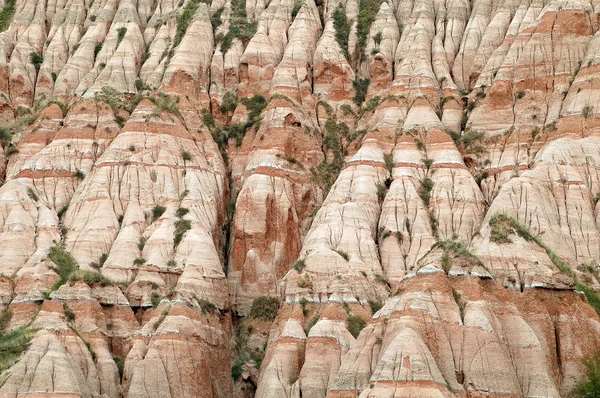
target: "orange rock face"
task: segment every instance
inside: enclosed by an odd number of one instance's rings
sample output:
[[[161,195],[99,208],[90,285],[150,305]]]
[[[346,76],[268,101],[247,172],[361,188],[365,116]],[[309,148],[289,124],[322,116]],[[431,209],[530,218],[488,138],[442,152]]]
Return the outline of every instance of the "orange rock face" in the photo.
[[[20,0],[1,2],[0,51],[0,397],[250,398],[567,397],[585,373],[584,361],[600,351],[600,96],[600,16],[597,2],[565,0],[444,1],[314,0],[58,1]]]

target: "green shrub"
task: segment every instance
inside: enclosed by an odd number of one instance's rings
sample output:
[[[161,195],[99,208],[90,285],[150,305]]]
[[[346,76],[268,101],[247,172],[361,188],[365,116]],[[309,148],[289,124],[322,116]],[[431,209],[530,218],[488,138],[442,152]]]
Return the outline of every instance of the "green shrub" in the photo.
[[[29,55],[29,58],[31,63],[34,67],[37,73],[39,71],[40,67],[43,62],[43,57],[39,54],[35,52],[31,52]]]
[[[379,96],[375,96],[367,101],[363,106],[364,111],[373,112],[380,103],[381,102],[381,98]],[[366,91],[368,91],[368,82],[367,84],[367,89],[364,94],[365,95],[366,95]],[[360,98],[354,97],[355,101],[359,99]],[[368,80],[370,79],[365,79]]]
[[[221,41],[221,52],[225,55],[231,47],[234,38],[239,38],[245,47],[256,32],[257,24],[256,22],[250,23],[248,22],[246,12],[246,0],[231,0],[231,13],[229,30],[223,37]]]
[[[296,1],[292,9],[291,14],[292,20],[293,18],[294,20],[297,15],[302,6],[302,3]]]
[[[0,315],[0,333],[5,330],[8,326],[12,318],[13,314],[13,312],[7,309],[4,309]]]
[[[175,213],[176,217],[181,218],[188,214],[189,213],[189,209],[184,207],[179,207]]]
[[[49,252],[48,257],[56,266],[52,268],[59,276],[60,278],[54,285],[52,291],[57,289],[68,281],[72,273],[73,273],[78,269],[78,265],[70,254],[63,247],[59,246],[53,246]]]
[[[73,177],[79,180],[83,180],[85,178],[85,174],[79,169],[75,169],[77,170],[73,173]]]
[[[221,16],[225,8],[221,7],[214,12],[210,18],[211,24],[213,31],[214,32],[221,24]]]
[[[165,213],[166,209],[166,207],[165,206],[157,205],[153,207],[152,212],[152,220],[153,222],[157,220]]]
[[[348,253],[342,250],[338,249],[333,251],[335,252],[342,257],[345,261],[349,261],[349,257]]]
[[[364,78],[360,79],[356,79],[351,82],[355,91],[355,96],[354,94],[353,100],[356,105],[361,106],[365,99],[367,94],[370,82],[370,78]],[[377,105],[375,103],[375,108]]]
[[[63,304],[63,311],[66,318],[68,322],[73,322],[71,321],[75,320],[75,315],[74,313],[68,304]]]
[[[319,317],[318,315],[314,315],[307,323],[304,329],[306,336],[308,336],[310,331],[315,324],[319,321]]]
[[[234,112],[237,106],[237,98],[234,94],[230,92],[226,92],[222,98],[222,102],[220,108],[221,112],[226,113]]]
[[[418,193],[420,197],[426,206],[429,206],[431,197],[431,193],[433,189],[434,185],[434,182],[429,177],[425,177],[420,181],[420,185],[418,189]]]
[[[347,318],[346,322],[346,326],[347,330],[351,333],[353,337],[357,338],[360,333],[361,330],[366,326],[366,322],[361,318],[359,316],[353,315],[349,315]]]
[[[305,262],[306,261],[302,259],[298,259],[292,266],[292,268],[296,270],[299,273],[301,273],[305,267],[306,266]]]
[[[0,332],[0,373],[14,365],[29,346],[32,338],[36,331],[27,327],[21,327],[7,333]]]
[[[385,197],[386,196],[388,191],[388,187],[384,184],[380,183],[377,183],[376,186],[377,196],[380,203],[384,201]]]
[[[517,98],[520,99],[524,98],[525,94],[526,94],[524,90],[520,90],[517,94]]]
[[[174,243],[174,247],[178,246],[181,242],[186,233],[192,228],[191,222],[192,221],[183,219],[180,219],[175,222]]]
[[[138,266],[140,266],[146,263],[146,259],[142,258],[137,258],[133,260],[133,265]]]
[[[117,48],[121,42],[124,38],[127,31],[127,28],[123,27],[117,29]]]
[[[94,57],[95,59],[103,47],[104,41],[101,41],[96,43],[94,49]]]
[[[374,314],[382,308],[383,304],[380,300],[376,301],[369,300],[368,303],[371,309],[372,313],[373,314]]]
[[[309,302],[305,297],[302,297],[299,301],[299,303],[302,309],[303,314],[305,317],[308,313],[308,309],[307,306]]]
[[[13,16],[15,11],[15,0],[7,0],[4,5],[4,6],[0,12],[0,33],[8,29]]]
[[[586,119],[587,119],[592,115],[593,111],[593,107],[588,105],[587,105],[583,107],[582,112],[582,116]]]
[[[159,294],[155,292],[151,294],[151,302],[153,307],[155,308],[160,304],[161,300],[161,298]]]
[[[350,32],[350,24],[346,17],[345,11],[340,3],[334,12],[332,16],[334,21],[335,38],[343,53],[347,60],[349,56],[348,47],[348,40]]]
[[[181,118],[181,115],[178,108],[179,98],[176,96],[169,95],[161,92],[156,96],[147,98],[154,103],[160,109],[171,113]]]
[[[585,379],[578,381],[573,390],[571,396],[575,398],[596,398],[600,397],[600,354],[593,355],[595,356],[588,360],[584,360],[583,363],[585,367]]]
[[[187,151],[182,151],[181,154],[182,160],[187,161],[191,161],[192,159],[192,155]]]
[[[121,357],[115,356],[117,357],[113,357],[113,359],[117,367],[119,375],[119,380],[122,380],[123,376],[124,368],[124,361],[122,357]]]
[[[363,53],[367,43],[367,38],[372,24],[375,20],[381,4],[381,0],[360,0],[359,5],[359,12],[357,20],[357,29],[358,43],[360,48]],[[379,43],[375,41],[376,46],[381,42],[381,34],[380,32],[374,36],[377,37],[379,34]]]
[[[266,321],[272,321],[276,318],[279,305],[277,298],[268,296],[260,296],[253,301],[249,315],[250,318],[260,319]]]

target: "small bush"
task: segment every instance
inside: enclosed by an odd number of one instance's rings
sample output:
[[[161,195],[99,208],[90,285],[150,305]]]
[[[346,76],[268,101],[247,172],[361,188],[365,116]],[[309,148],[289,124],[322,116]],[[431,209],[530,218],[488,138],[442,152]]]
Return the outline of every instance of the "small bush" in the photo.
[[[192,157],[190,153],[186,151],[182,151],[181,154],[182,159],[185,161],[191,161],[192,159]]]
[[[306,267],[305,260],[299,259],[292,265],[292,268],[296,270],[298,273],[302,273],[303,269]]]
[[[7,30],[9,26],[15,11],[15,4],[16,0],[7,0],[4,5],[4,6],[0,12],[0,32]]]
[[[309,302],[305,297],[302,297],[299,301],[299,303],[302,309],[303,314],[305,317],[308,313],[308,309],[307,306]]]
[[[220,109],[221,109],[221,112],[226,113],[234,112],[237,106],[237,98],[234,94],[230,92],[226,92],[223,97]]]
[[[151,294],[151,302],[153,307],[155,308],[160,304],[161,300],[161,298],[159,294],[155,292]]]
[[[117,29],[117,48],[124,38],[127,31],[127,28],[123,27]]]
[[[142,258],[137,258],[133,260],[133,265],[138,266],[140,266],[146,263],[146,259]]]
[[[600,354],[597,353],[594,357],[588,360],[584,360],[583,363],[585,367],[585,378],[577,382],[572,392],[571,396],[575,398],[598,398],[600,395]]]
[[[434,182],[428,177],[424,177],[420,182],[420,185],[418,189],[418,193],[420,197],[426,206],[429,206],[430,202],[430,196],[434,186]]]
[[[94,57],[95,59],[103,47],[104,41],[101,41],[96,43],[94,49]]]
[[[175,215],[179,218],[182,218],[189,213],[189,209],[184,207],[179,207],[176,211]]]
[[[181,242],[186,233],[192,228],[192,225],[190,220],[180,219],[175,222],[174,243],[174,247],[178,246]]]
[[[113,357],[113,359],[117,367],[119,375],[119,380],[122,380],[123,376],[124,368],[124,361],[122,357]]]
[[[361,106],[364,101],[365,100],[370,83],[370,78],[364,78],[360,79],[353,80],[352,84],[355,91],[355,96],[354,94],[353,100],[356,105]],[[377,105],[376,103],[374,107],[371,103],[371,107],[374,109]]]
[[[368,303],[371,309],[372,313],[373,314],[374,314],[382,308],[383,304],[381,301],[375,301],[369,300]]]
[[[345,11],[340,3],[334,12],[332,16],[334,21],[335,38],[343,53],[347,60],[349,56],[348,49],[348,40],[350,32],[350,24],[347,19]]]
[[[209,314],[213,312],[216,308],[216,305],[204,299],[197,299],[198,304],[200,308],[204,314]]]
[[[153,207],[152,212],[152,220],[153,222],[157,220],[165,213],[166,209],[166,207],[164,206],[157,205]]]
[[[63,311],[66,318],[68,322],[72,322],[75,318],[75,315],[71,308],[66,304],[64,304],[63,307]]]
[[[31,339],[35,333],[35,329],[31,329],[26,327],[21,327],[7,333],[0,332],[0,373],[9,368],[15,363],[17,362],[23,352],[29,347]]]
[[[60,278],[53,287],[53,291],[57,289],[68,281],[72,273],[73,273],[78,269],[78,265],[69,253],[65,249],[60,246],[54,246],[49,250],[48,258],[57,265],[52,269],[58,274]]]
[[[35,52],[31,52],[29,55],[30,62],[34,67],[37,73],[39,71],[40,67],[43,62],[43,57],[39,54]]]
[[[304,329],[306,336],[308,336],[310,331],[315,324],[319,321],[319,317],[318,315],[314,315],[307,323]]]
[[[308,276],[304,277],[300,277],[297,279],[297,283],[298,287],[303,288],[307,288],[309,289],[313,287],[313,283],[311,278]]]
[[[383,202],[388,191],[388,187],[385,184],[379,183],[376,184],[376,188],[378,200],[381,204]]]
[[[13,312],[7,309],[4,309],[0,315],[0,333],[5,330],[8,326],[12,318],[13,314]]]
[[[353,315],[349,315],[346,321],[346,326],[347,330],[351,333],[353,337],[357,338],[360,333],[361,330],[366,326],[366,322],[361,318],[359,316]]]
[[[349,257],[348,253],[342,250],[338,249],[336,250],[334,250],[337,254],[341,256],[345,261],[349,261]]]
[[[275,297],[265,296],[260,296],[253,301],[249,315],[250,318],[260,319],[266,321],[272,321],[276,318],[279,305],[278,301]]]
[[[582,116],[586,119],[587,119],[592,115],[593,111],[593,107],[587,105],[583,107],[582,112]]]
[[[79,169],[75,169],[77,170],[73,173],[73,177],[79,180],[83,180],[85,178],[85,174]]]
[[[525,94],[525,91],[524,90],[520,90],[517,94],[517,98],[520,99],[524,98]]]

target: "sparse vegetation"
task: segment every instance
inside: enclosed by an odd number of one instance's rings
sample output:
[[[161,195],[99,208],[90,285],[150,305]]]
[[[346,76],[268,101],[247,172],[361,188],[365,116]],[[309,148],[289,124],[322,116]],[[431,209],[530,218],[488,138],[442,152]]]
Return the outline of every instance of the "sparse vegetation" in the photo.
[[[361,330],[366,326],[366,322],[360,317],[355,315],[349,315],[346,320],[346,327],[349,332],[356,338],[357,338],[360,333]]]
[[[459,293],[453,288],[452,290],[452,294],[455,302],[458,306],[461,319],[462,320],[464,321],[464,316],[466,307],[466,303],[462,298],[461,294]]]
[[[205,299],[200,299],[196,298],[196,300],[203,314],[209,314],[211,313],[217,308],[216,305],[209,301]]]
[[[78,269],[78,265],[70,254],[63,247],[59,246],[53,246],[49,252],[48,257],[56,266],[52,269],[59,275],[60,279],[53,285],[52,291],[57,289],[68,281],[71,275]]]
[[[340,3],[333,13],[334,26],[335,32],[335,38],[343,53],[347,60],[349,56],[348,49],[348,41],[350,30],[350,24],[347,19],[345,11]]]
[[[354,94],[353,100],[356,105],[361,106],[365,100],[370,82],[370,78],[363,78],[361,79],[357,79],[353,80],[352,84],[355,91],[355,96]],[[376,103],[373,109],[378,105]]]
[[[302,311],[304,316],[307,316],[308,312],[308,310],[307,306],[309,302],[305,297],[302,297],[299,301],[300,307],[301,305]]]
[[[302,273],[306,265],[305,262],[305,260],[299,259],[292,265],[292,268],[296,270],[298,273]]]
[[[418,189],[418,192],[419,196],[427,207],[430,205],[431,193],[433,189],[434,185],[434,182],[428,177],[426,177],[421,180],[420,181],[420,185]]]
[[[358,44],[361,51],[361,55],[363,55],[367,44],[367,37],[370,31],[372,25],[375,20],[381,4],[381,0],[360,0],[359,5],[359,11],[357,19],[357,28]],[[378,32],[374,38],[375,43],[377,46],[381,41],[381,32]],[[378,41],[375,39],[378,38]]]
[[[179,219],[175,222],[174,243],[174,247],[178,246],[181,242],[187,231],[191,230],[192,226],[190,220],[180,219]]]
[[[376,186],[377,195],[379,203],[381,203],[383,202],[388,191],[388,187],[384,184],[380,183],[377,183]]]
[[[349,261],[349,257],[348,253],[340,249],[335,249],[334,252],[335,252],[342,257],[345,261]]]
[[[222,113],[229,113],[234,112],[237,106],[237,98],[234,94],[230,92],[226,92],[223,97],[220,109]]]
[[[152,209],[152,222],[154,222],[160,218],[165,212],[167,207],[159,205],[155,205]]]
[[[21,355],[29,346],[32,338],[36,331],[37,330],[26,327],[19,327],[7,333],[0,332],[0,373],[9,368],[15,363],[17,362]]]
[[[244,322],[241,322],[235,329],[235,337],[236,345],[239,351],[238,355],[235,359],[231,371],[232,378],[237,382],[240,378],[243,372],[243,368],[245,364],[255,365],[256,369],[260,369],[264,356],[264,348],[255,347],[254,349],[249,348],[248,345],[249,336],[252,331],[252,326],[248,326],[246,327]]]
[[[96,43],[94,49],[94,57],[95,59],[103,47],[104,41],[101,41]]]
[[[169,112],[174,115],[181,117],[178,106],[179,100],[178,96],[170,95],[161,92],[156,96],[154,96],[147,98],[151,101],[161,110]]]
[[[245,47],[256,32],[257,24],[256,22],[251,23],[247,21],[246,8],[246,0],[231,0],[231,13],[229,31],[221,38],[221,52],[225,55],[231,47],[234,38],[239,39]]]
[[[7,30],[9,26],[15,11],[15,6],[16,0],[7,0],[4,5],[4,6],[0,12],[0,32]]]
[[[600,397],[600,353],[596,353],[591,359],[583,361],[585,369],[585,377],[576,383],[570,396],[574,398],[596,398]]]
[[[383,304],[381,301],[375,301],[369,300],[368,303],[371,309],[372,314],[374,314],[382,308]]]
[[[263,97],[258,95],[250,98],[244,98],[240,100],[248,111],[248,119],[246,123],[242,124],[237,124],[231,125],[221,130],[213,132],[213,136],[216,136],[215,140],[221,148],[226,145],[228,139],[235,139],[236,143],[236,146],[240,146],[242,143],[247,130],[254,126],[257,131],[260,126],[260,115],[269,102]]]
[[[123,27],[117,29],[117,43],[116,47],[118,47],[120,43],[121,43],[125,36],[127,31],[127,28]]]
[[[36,71],[36,73],[39,72],[40,67],[43,62],[43,57],[39,54],[35,52],[31,52],[29,55],[30,62],[34,67]]]
[[[593,107],[588,105],[587,105],[583,107],[582,112],[582,116],[586,119],[588,119],[593,113]]]
[[[270,322],[274,320],[277,315],[279,304],[277,298],[269,296],[260,296],[253,301],[249,315],[250,318],[260,319],[266,321]]]
[[[344,162],[342,148],[342,138],[349,138],[349,127],[343,122],[338,123],[336,117],[332,116],[327,121],[325,125],[326,132],[324,140],[324,150],[333,152],[333,158],[329,163],[325,160],[320,163],[317,167],[311,170],[313,177],[326,194],[328,192],[337,178],[343,166]]]
[[[182,159],[185,161],[190,161],[192,160],[192,156],[191,156],[190,152],[186,151],[182,151],[181,154]]]

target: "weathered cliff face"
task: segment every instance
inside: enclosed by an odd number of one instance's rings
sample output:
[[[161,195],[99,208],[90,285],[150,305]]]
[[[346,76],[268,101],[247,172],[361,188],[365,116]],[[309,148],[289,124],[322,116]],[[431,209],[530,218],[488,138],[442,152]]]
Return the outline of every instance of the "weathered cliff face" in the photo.
[[[600,350],[600,101],[596,82],[600,82],[600,3],[594,0],[473,1],[287,0],[80,1],[5,0],[0,17],[0,396],[176,398],[181,397],[233,398],[567,397],[585,370],[582,361]]]

